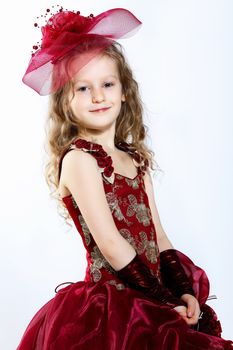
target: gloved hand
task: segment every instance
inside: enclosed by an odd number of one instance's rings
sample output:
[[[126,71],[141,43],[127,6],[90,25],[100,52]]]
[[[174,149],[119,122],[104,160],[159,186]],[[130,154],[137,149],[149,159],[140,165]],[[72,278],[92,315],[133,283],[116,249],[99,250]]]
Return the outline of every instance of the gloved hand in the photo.
[[[137,253],[136,256],[123,268],[117,272],[118,277],[123,281],[133,288],[137,290],[141,291],[146,295],[160,301],[165,304],[169,306],[174,307],[182,305],[186,306],[186,303],[172,295],[167,288],[163,286],[156,276],[152,275],[152,274],[148,266],[139,258]]]
[[[184,269],[181,264],[178,256],[175,249],[168,249],[160,252],[160,268],[161,278],[163,283],[169,290],[173,295],[179,298],[184,294],[190,294],[196,297],[190,281],[186,274]]]

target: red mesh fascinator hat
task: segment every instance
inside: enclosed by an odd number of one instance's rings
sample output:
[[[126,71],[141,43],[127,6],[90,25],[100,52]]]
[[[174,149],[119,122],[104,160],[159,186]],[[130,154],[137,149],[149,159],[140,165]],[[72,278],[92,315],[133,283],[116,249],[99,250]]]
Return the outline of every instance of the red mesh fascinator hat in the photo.
[[[62,7],[58,13],[50,17],[47,21],[46,25],[41,28],[42,34],[42,39],[40,48],[32,54],[28,67],[23,77],[22,81],[41,95],[47,95],[55,92],[71,79],[78,71],[103,49],[112,44],[115,39],[131,37],[139,29],[142,23],[128,10],[121,8],[110,9],[96,16],[91,15],[86,17],[80,15],[80,11],[64,11]],[[37,50],[37,45],[32,47]]]

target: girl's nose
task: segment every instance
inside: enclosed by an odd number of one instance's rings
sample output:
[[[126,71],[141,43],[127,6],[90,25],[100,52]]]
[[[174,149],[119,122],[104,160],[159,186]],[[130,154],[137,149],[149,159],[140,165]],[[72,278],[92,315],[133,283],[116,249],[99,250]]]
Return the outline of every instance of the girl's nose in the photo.
[[[92,102],[95,103],[102,102],[105,98],[103,92],[102,93],[101,89],[95,89],[94,91],[93,89],[92,96]]]

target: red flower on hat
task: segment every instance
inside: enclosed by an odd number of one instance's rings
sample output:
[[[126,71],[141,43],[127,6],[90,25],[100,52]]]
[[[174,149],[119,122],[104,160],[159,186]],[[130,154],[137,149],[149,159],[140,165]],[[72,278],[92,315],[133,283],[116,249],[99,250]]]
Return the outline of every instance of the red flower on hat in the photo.
[[[66,32],[79,34],[87,32],[91,25],[92,21],[92,17],[86,17],[82,16],[78,13],[73,12],[69,11],[61,11],[51,17],[48,21],[46,25],[41,28],[42,36],[43,34],[41,47],[44,48],[49,47],[62,33]]]

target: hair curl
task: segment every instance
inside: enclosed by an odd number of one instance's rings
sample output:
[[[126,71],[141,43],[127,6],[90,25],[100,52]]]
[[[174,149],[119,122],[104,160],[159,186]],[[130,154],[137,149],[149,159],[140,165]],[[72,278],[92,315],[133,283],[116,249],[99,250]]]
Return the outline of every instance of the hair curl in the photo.
[[[51,191],[50,196],[58,201],[58,213],[64,218],[66,223],[70,226],[69,221],[71,218],[68,211],[59,194],[58,188],[59,184],[59,163],[61,155],[80,134],[85,131],[70,110],[68,98],[69,94],[74,85],[71,78],[64,86],[54,93],[50,95],[50,105],[45,127],[46,136],[45,143],[45,149],[48,156],[48,161],[45,166],[45,179]],[[121,142],[127,142],[132,150],[137,150],[144,160],[148,160],[150,170],[161,170],[154,158],[154,152],[148,148],[145,142],[148,132],[148,128],[143,122],[143,103],[140,96],[138,84],[134,78],[132,71],[124,55],[123,48],[120,43],[114,41],[110,45],[101,50],[101,54],[108,56],[116,62],[123,92],[126,100],[122,105],[119,115],[116,121],[115,136],[114,141],[116,146]],[[63,61],[63,70],[61,70],[61,66],[57,65],[58,72],[64,71],[64,64],[67,65],[69,60]]]

